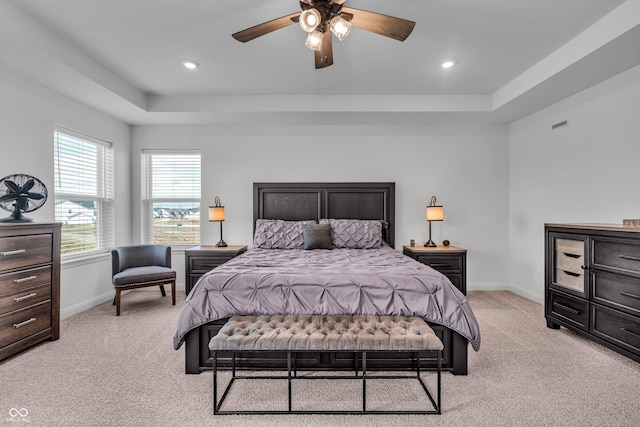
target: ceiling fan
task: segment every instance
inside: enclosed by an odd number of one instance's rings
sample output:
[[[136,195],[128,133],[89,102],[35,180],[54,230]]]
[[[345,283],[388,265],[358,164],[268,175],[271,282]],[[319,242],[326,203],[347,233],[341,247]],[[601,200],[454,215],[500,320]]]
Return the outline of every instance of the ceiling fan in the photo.
[[[416,22],[369,11],[344,7],[345,0],[300,0],[301,12],[293,13],[246,29],[233,34],[232,37],[241,42],[247,42],[263,35],[299,22],[302,28],[308,33],[305,45],[315,51],[315,68],[320,69],[333,64],[332,33],[341,41],[346,37],[352,27],[372,32],[401,41],[405,40],[411,33]]]

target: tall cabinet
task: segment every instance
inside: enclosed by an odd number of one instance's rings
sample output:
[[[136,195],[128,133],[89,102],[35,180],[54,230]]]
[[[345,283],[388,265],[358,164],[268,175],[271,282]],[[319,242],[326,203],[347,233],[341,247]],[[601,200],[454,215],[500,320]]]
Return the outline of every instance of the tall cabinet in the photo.
[[[60,310],[60,223],[41,223],[0,223],[0,361],[45,340],[55,340],[59,339]]]
[[[640,361],[640,229],[614,224],[545,224],[545,314],[548,328],[566,327],[635,360]]]

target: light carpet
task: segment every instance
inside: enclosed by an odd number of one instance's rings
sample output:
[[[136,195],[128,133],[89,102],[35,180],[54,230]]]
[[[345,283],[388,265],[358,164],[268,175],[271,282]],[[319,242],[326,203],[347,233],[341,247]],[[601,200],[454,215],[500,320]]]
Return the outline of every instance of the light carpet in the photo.
[[[185,291],[178,291],[178,306],[171,306],[170,296],[162,298],[157,287],[123,292],[122,315],[116,318],[113,305],[106,303],[62,321],[61,340],[44,343],[0,363],[0,424],[61,426],[380,426],[640,426],[640,364],[563,329],[553,330],[546,328],[543,306],[506,291],[473,291],[467,296],[481,327],[482,346],[479,352],[469,351],[469,376],[442,375],[442,415],[320,415],[212,416],[211,371],[196,375],[184,375],[184,347],[177,351],[172,350],[172,338]],[[295,395],[300,405],[312,405],[320,399],[333,409],[359,408],[360,382],[315,380],[295,382]],[[423,395],[410,380],[369,381],[368,394],[369,408],[406,408]],[[273,408],[283,405],[286,398],[286,381],[276,383],[262,380],[235,388],[228,403],[234,407]]]

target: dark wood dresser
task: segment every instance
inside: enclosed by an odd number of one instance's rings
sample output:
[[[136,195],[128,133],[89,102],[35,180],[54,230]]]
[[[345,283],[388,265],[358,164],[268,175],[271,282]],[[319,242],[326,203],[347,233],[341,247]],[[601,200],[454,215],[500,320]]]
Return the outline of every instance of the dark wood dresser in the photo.
[[[247,246],[229,246],[225,247],[207,246],[198,246],[185,250],[185,289],[187,295],[202,275],[229,260],[243,253],[247,250]]]
[[[44,340],[55,340],[59,339],[60,323],[60,223],[39,223],[0,224],[0,361]]]
[[[465,249],[453,246],[438,246],[434,247],[416,246],[409,246],[405,245],[402,250],[404,254],[444,274],[462,293],[466,295],[466,256],[467,250]]]
[[[611,224],[545,224],[545,314],[548,328],[565,327],[640,362],[640,228]]]

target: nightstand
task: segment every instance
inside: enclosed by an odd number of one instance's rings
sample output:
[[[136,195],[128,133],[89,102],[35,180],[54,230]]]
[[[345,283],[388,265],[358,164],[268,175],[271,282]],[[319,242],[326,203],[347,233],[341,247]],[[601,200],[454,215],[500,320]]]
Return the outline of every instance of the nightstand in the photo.
[[[187,295],[202,275],[229,260],[243,253],[247,250],[247,245],[243,246],[229,246],[225,247],[207,246],[198,246],[185,250],[185,287]]]
[[[446,275],[449,279],[462,293],[466,295],[466,249],[453,246],[439,246],[435,247],[415,246],[409,246],[405,245],[402,250],[404,254]]]

